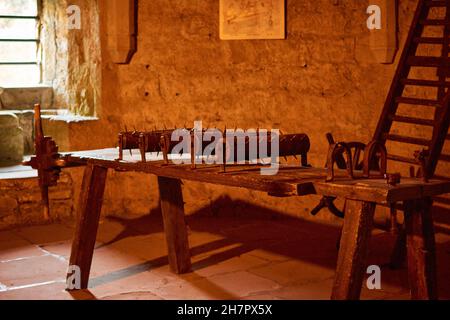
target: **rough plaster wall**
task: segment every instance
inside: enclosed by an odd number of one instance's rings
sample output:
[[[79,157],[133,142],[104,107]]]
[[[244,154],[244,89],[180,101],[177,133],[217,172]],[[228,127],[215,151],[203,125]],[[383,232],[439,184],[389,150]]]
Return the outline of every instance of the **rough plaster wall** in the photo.
[[[53,107],[60,108],[65,108],[68,104],[68,95],[66,94],[68,85],[67,79],[68,65],[68,32],[65,21],[66,19],[66,13],[65,11],[66,5],[65,1],[51,1],[42,1],[41,30],[42,52],[43,71],[42,69],[42,79],[43,83],[52,85],[54,94],[53,101]]]
[[[42,8],[42,30],[41,35],[43,46],[42,56],[43,64],[43,82],[53,85],[54,91],[54,107],[68,109],[75,114],[84,115],[94,115],[99,98],[100,78],[100,46],[99,17],[97,0],[70,1],[62,0],[44,0]],[[81,30],[74,29],[68,30],[68,16],[66,10],[69,4],[79,6],[81,13]]]
[[[68,85],[69,109],[74,113],[81,115],[95,115],[96,106],[99,102],[100,78],[100,58],[101,60],[100,47],[99,14],[97,0],[78,0],[74,1],[70,1],[70,5],[78,5],[81,11],[81,30],[72,29],[68,31],[68,40],[70,44],[68,55],[69,64],[68,71]]]
[[[218,0],[198,1],[187,0],[167,1],[161,0],[143,1],[139,3],[138,24],[138,50],[129,65],[116,65],[108,62],[108,52],[102,52],[102,103],[98,113],[100,120],[95,123],[70,125],[72,149],[90,149],[116,145],[117,132],[126,125],[140,129],[184,124],[191,125],[194,120],[202,120],[207,126],[253,128],[279,128],[286,132],[306,132],[313,142],[309,161],[316,166],[323,166],[326,157],[327,145],[324,134],[332,131],[337,139],[369,141],[377,123],[396,65],[383,65],[374,63],[367,46],[366,1],[339,1],[338,6],[329,0],[305,1],[287,0],[287,40],[220,41],[218,33]],[[272,207],[288,214],[307,217],[308,211],[317,201],[318,197],[280,199],[269,197],[257,192],[187,182],[183,187],[187,212],[192,213],[204,207],[214,208],[214,202],[221,196],[244,200],[262,206]],[[104,212],[110,214],[144,214],[157,205],[158,194],[155,178],[136,174],[110,173],[107,185]],[[402,48],[416,5],[416,0],[401,0],[399,12],[399,40]],[[79,185],[82,172],[73,170],[74,179]],[[102,41],[106,26],[103,20]],[[321,217],[329,217],[327,213],[321,213]]]

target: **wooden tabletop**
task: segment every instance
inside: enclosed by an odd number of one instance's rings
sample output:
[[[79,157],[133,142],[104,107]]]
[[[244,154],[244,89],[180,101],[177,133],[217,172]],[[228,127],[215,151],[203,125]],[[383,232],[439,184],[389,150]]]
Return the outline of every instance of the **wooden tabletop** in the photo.
[[[111,168],[120,171],[130,171],[143,172],[165,177],[202,182],[221,185],[239,187],[266,192],[274,196],[298,196],[316,194],[380,203],[389,203],[397,201],[416,199],[424,197],[433,196],[450,192],[450,181],[431,180],[425,184],[421,179],[407,178],[402,178],[400,183],[395,186],[388,185],[385,179],[371,179],[359,178],[352,180],[346,177],[344,171],[336,170],[335,174],[337,178],[332,182],[325,182],[326,174],[326,168],[309,168],[292,165],[281,164],[277,175],[261,175],[260,170],[262,166],[256,165],[227,165],[225,173],[221,165],[199,165],[194,169],[189,165],[164,164],[162,154],[146,153],[147,162],[141,162],[139,150],[133,150],[133,156],[124,151],[124,159],[120,161],[116,160],[118,156],[118,149],[114,148],[67,153],[63,154],[70,160],[82,164],[92,163],[99,166]],[[169,155],[169,159],[176,158],[191,159],[189,154],[181,155]],[[356,176],[361,173],[357,171]]]

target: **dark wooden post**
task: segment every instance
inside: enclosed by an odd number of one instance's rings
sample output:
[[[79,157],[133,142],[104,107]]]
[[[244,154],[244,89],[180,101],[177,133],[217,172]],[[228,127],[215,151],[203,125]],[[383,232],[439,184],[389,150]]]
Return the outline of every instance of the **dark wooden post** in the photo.
[[[104,167],[96,166],[92,164],[88,164],[84,172],[79,202],[76,230],[72,246],[70,261],[70,266],[79,266],[81,274],[81,289],[86,289],[88,285],[90,271],[100,216],[106,179],[108,169]]]
[[[176,273],[185,273],[190,271],[191,267],[190,254],[186,227],[184,213],[184,204],[182,195],[181,182],[179,179],[175,179],[163,177],[158,177],[159,191],[160,192],[161,208],[167,244],[168,250],[168,258],[171,269]]]
[[[405,224],[407,241],[408,267],[409,280],[412,299],[437,299],[436,261],[435,242],[433,223],[431,212],[432,201],[428,198],[424,199],[404,202],[405,210]]]
[[[366,269],[366,259],[368,250],[368,246],[372,228],[374,212],[376,207],[375,203],[352,200],[347,200],[342,234],[334,284],[331,298],[334,300],[345,300],[349,299],[354,300],[359,299],[361,289],[364,276]]]

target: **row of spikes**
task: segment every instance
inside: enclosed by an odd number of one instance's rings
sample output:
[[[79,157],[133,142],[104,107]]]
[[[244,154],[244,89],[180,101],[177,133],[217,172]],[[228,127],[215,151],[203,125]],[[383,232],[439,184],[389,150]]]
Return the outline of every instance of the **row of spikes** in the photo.
[[[128,130],[127,126],[126,125],[124,126],[125,130],[124,131],[120,130],[121,133],[151,133],[163,131],[171,131],[175,130],[178,128],[171,129],[167,129],[167,128],[164,123],[163,125],[163,129],[159,129],[159,131],[155,125],[154,129],[151,131],[149,131],[144,128],[144,131],[141,131],[137,130],[134,126],[132,131]],[[191,128],[187,128],[186,124],[182,127],[177,129],[184,129],[191,130],[193,130]],[[209,129],[214,129],[212,128],[211,128],[205,127],[207,128],[203,128],[202,131],[205,131]],[[284,133],[281,129],[277,129],[279,130],[281,135],[285,134]],[[227,131],[227,127],[225,125],[224,132],[226,132]],[[236,125],[234,130],[236,131],[238,128]],[[260,130],[259,126],[256,130],[257,132]],[[265,129],[269,131],[273,129]],[[217,128],[213,128],[215,129],[217,129]]]

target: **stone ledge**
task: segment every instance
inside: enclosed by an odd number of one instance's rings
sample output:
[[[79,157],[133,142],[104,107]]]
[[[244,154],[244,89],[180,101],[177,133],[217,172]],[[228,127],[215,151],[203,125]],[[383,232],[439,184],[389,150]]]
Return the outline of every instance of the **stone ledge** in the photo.
[[[48,109],[53,107],[53,89],[51,86],[41,85],[36,86],[22,87],[4,87],[0,88],[0,109],[17,109],[21,110],[28,109],[32,109],[35,103],[40,103],[42,107]]]
[[[49,115],[43,115],[42,118],[51,121],[56,121],[68,123],[75,123],[89,121],[95,121],[99,120],[99,118],[91,116],[85,116],[75,115],[68,112],[66,114],[62,113],[63,114]]]

